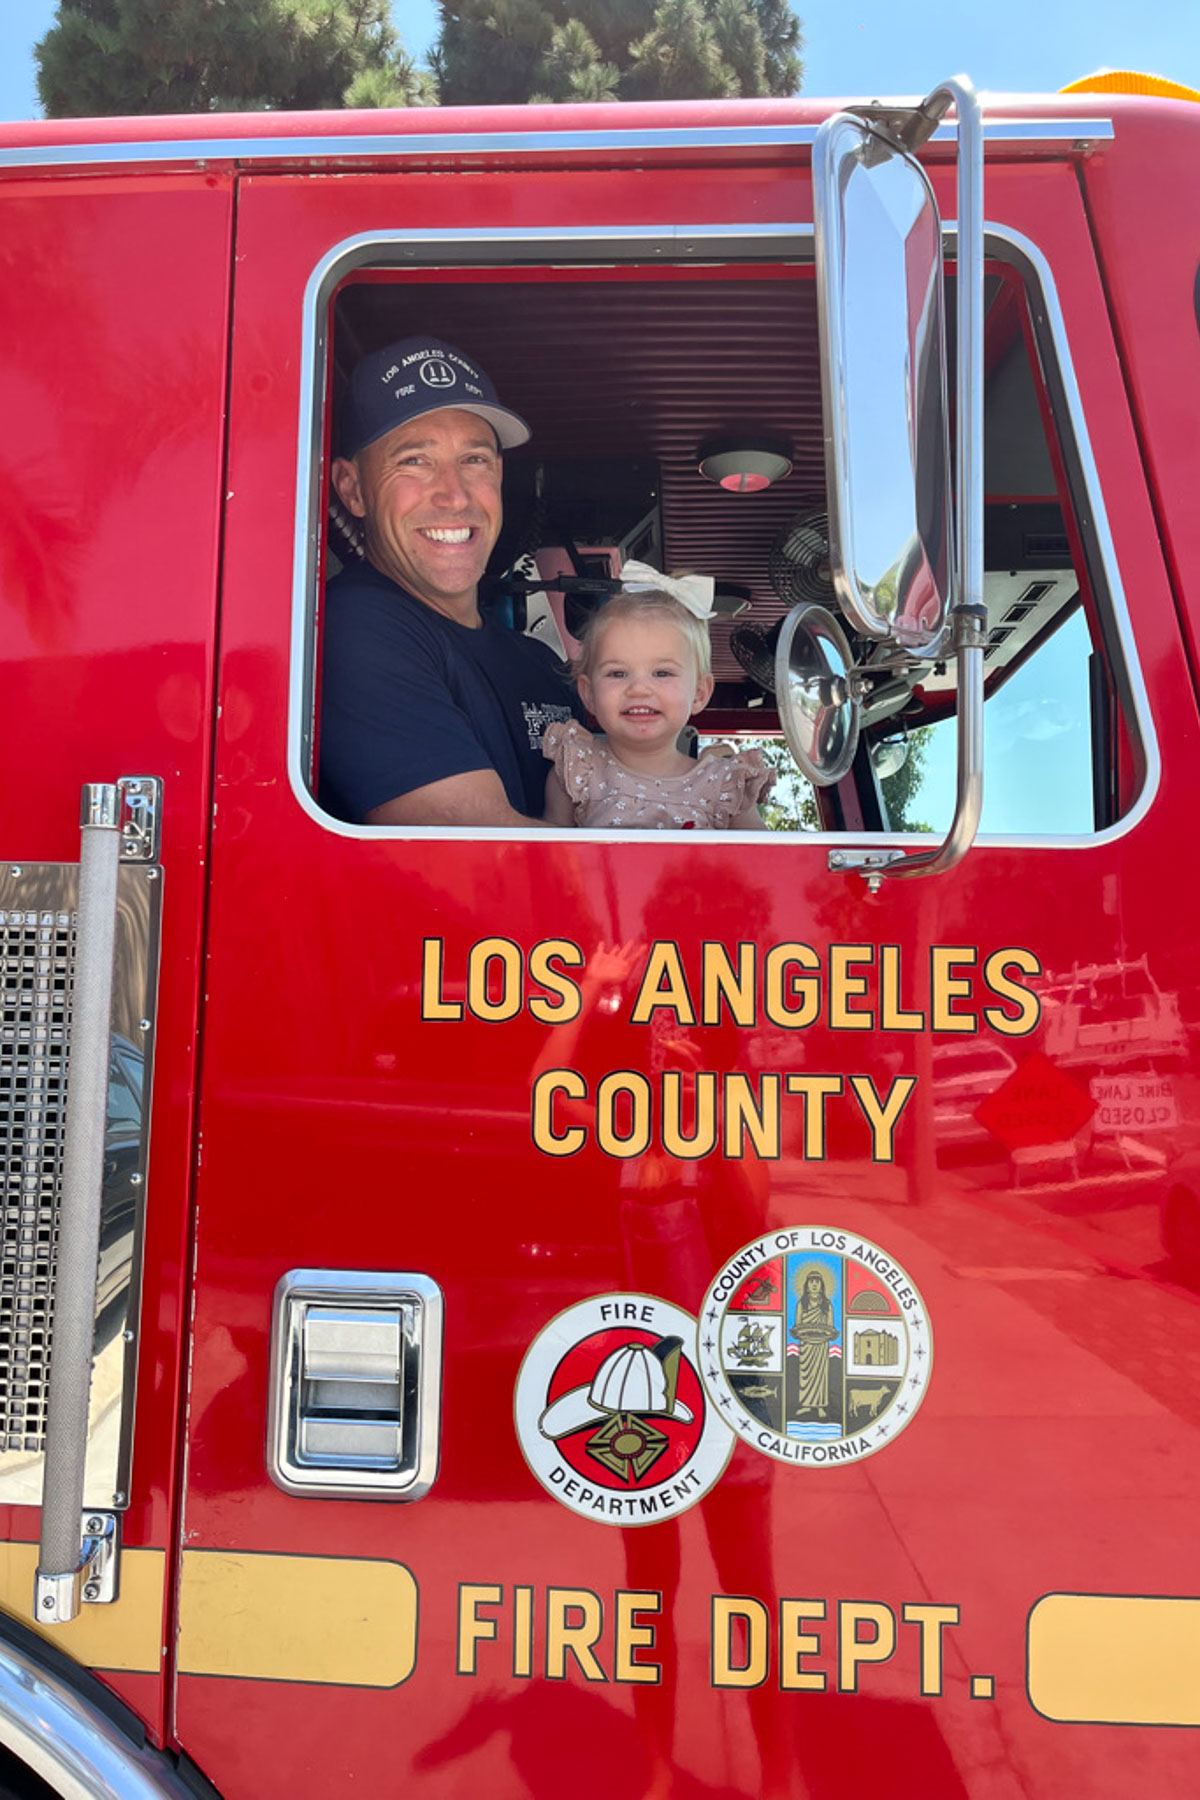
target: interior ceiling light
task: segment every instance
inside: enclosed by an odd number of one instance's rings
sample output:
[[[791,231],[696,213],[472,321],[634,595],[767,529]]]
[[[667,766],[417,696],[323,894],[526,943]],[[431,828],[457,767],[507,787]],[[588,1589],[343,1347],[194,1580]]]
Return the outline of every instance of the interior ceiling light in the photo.
[[[706,443],[700,450],[699,473],[728,492],[745,494],[763,491],[789,474],[792,466],[788,447],[777,440],[762,438],[727,438]]]

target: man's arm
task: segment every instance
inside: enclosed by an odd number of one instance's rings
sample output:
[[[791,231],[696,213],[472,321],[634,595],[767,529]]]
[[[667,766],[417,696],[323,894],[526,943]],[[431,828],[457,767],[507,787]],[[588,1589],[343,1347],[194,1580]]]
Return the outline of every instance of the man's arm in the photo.
[[[364,823],[374,826],[474,826],[542,829],[549,823],[517,812],[509,803],[502,782],[494,770],[482,769],[447,777],[412,790],[367,812]]]

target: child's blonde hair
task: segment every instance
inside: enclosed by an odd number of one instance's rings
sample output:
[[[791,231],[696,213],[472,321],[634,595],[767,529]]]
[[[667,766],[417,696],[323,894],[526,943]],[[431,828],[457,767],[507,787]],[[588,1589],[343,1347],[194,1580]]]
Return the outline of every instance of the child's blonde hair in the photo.
[[[696,617],[681,602],[665,592],[651,589],[618,590],[592,614],[579,637],[579,651],[571,666],[572,676],[591,678],[598,656],[598,646],[604,628],[609,624],[625,620],[660,619],[671,623],[680,631],[696,659],[698,676],[711,675],[711,645],[707,621]]]

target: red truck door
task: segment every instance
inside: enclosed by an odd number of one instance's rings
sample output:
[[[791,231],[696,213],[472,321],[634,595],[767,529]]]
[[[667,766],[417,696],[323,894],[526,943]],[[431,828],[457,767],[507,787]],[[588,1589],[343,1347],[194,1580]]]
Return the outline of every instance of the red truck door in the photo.
[[[726,158],[668,133],[634,174],[624,140],[491,150],[479,139],[376,172],[246,176],[240,195],[196,1224],[195,1299],[179,1595],[177,1739],[230,1800],[339,1793],[877,1793],[891,1800],[1171,1790],[1187,1784],[1185,1718],[1138,1673],[1104,1674],[1127,1628],[1146,1652],[1181,1616],[1123,1611],[1124,1599],[1200,1592],[1188,1521],[1200,1461],[1185,1371],[1196,1296],[1163,1261],[1156,1209],[1166,1167],[1195,1137],[1194,1026],[1117,1047],[1120,1007],[1185,991],[1191,954],[1161,882],[1188,821],[1180,752],[1197,738],[1168,589],[1077,182],[1065,161],[1000,162],[988,170],[989,255],[997,312],[989,495],[998,537],[988,558],[999,668],[989,706],[1000,809],[961,868],[930,883],[866,885],[829,864],[838,843],[895,837],[864,779],[825,804],[820,829],[731,840],[700,834],[374,833],[324,817],[310,791],[328,395],[358,353],[425,326],[473,351],[532,424],[546,466],[587,452],[657,459],[666,557],[751,581],[769,624],[768,550],[788,518],[822,499],[806,174],[755,135]],[[787,393],[798,481],[732,527],[685,462],[736,406],[719,384],[732,368],[749,423]],[[282,1414],[309,1446],[307,1485],[272,1482],[268,1444]],[[1107,1113],[1118,1087],[1170,1091],[1154,1127]],[[929,670],[911,715],[938,730],[942,672]],[[909,823],[938,823],[933,778],[911,789]],[[363,1498],[329,1472],[357,1436]],[[297,1335],[272,1342],[272,1314],[300,1295]],[[1071,1036],[1060,1021],[1077,1005],[1108,1037]],[[370,1491],[385,1463],[411,1497],[406,1504]],[[719,728],[754,729],[745,685]]]
[[[0,201],[4,502],[0,510],[0,597],[4,658],[0,730],[0,828],[5,848],[0,891],[0,1129],[4,1245],[0,1313],[4,1364],[0,1464],[1,1603],[9,1614],[30,1621],[37,1559],[64,1094],[70,1085],[69,994],[81,787],[145,774],[162,780],[166,800],[156,864],[120,869],[118,944],[86,1503],[122,1521],[120,1599],[86,1606],[76,1621],[48,1634],[53,1645],[98,1671],[160,1741],[164,1734],[180,1385],[193,1144],[197,993],[204,882],[230,280],[231,181],[218,172],[149,172],[137,166],[142,145],[57,152],[44,143],[6,146]]]

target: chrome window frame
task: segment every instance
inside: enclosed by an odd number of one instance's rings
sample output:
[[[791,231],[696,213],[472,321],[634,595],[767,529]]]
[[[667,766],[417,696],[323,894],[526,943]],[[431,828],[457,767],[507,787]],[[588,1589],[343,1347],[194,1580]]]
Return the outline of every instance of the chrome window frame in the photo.
[[[611,267],[614,261],[634,263],[793,262],[800,268],[814,261],[812,223],[780,222],[702,227],[681,225],[413,232],[386,230],[358,234],[333,245],[313,268],[306,286],[303,307],[287,753],[288,778],[299,806],[324,828],[347,838],[488,841],[645,841],[645,833],[448,826],[373,827],[339,821],[320,807],[306,780],[311,755],[315,651],[319,633],[320,540],[325,528],[324,401],[328,377],[330,300],[339,284],[359,269],[538,266]],[[1103,646],[1123,713],[1143,768],[1142,784],[1131,808],[1113,825],[1091,833],[979,833],[978,844],[1025,848],[1093,848],[1125,836],[1146,815],[1157,791],[1162,763],[1050,259],[1032,240],[1002,223],[984,221],[985,257],[1014,266],[1030,295],[1035,337],[1051,395],[1101,627]],[[913,833],[773,832],[752,841],[836,847],[928,844],[927,835]],[[952,261],[958,243],[955,221],[943,221],[944,254]],[[661,840],[694,843],[694,834],[668,830],[654,834]]]

